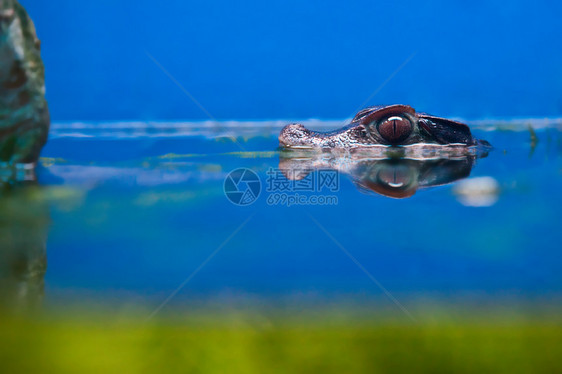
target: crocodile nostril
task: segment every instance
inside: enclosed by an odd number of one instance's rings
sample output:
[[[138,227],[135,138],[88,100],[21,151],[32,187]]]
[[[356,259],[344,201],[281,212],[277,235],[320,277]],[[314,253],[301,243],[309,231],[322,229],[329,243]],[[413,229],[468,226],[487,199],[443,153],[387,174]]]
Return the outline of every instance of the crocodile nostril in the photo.
[[[282,129],[278,138],[281,146],[292,146],[301,145],[301,143],[306,142],[307,138],[306,138],[310,131],[305,128],[302,124],[289,124]]]
[[[392,116],[381,122],[378,126],[378,130],[381,136],[391,144],[396,144],[404,140],[409,136],[412,131],[412,126],[409,120],[399,116]]]

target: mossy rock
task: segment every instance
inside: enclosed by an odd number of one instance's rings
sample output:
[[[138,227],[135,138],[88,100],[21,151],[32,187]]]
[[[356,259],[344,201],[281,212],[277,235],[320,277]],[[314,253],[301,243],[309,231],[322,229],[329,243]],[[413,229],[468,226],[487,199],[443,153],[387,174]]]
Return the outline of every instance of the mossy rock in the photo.
[[[33,163],[37,161],[41,149],[46,142],[50,123],[47,103],[45,97],[44,67],[40,55],[40,42],[37,37],[34,25],[24,8],[15,0],[0,0],[0,163],[5,164]]]

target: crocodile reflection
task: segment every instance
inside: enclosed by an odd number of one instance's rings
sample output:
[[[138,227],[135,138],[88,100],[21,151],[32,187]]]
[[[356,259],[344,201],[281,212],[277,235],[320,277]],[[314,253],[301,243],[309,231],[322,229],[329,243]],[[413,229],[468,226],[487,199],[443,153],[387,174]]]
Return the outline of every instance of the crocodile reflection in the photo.
[[[451,183],[455,181],[469,176],[477,158],[475,155],[467,155],[463,157],[439,159],[399,159],[393,158],[375,159],[339,157],[325,158],[321,157],[313,158],[290,158],[281,156],[279,167],[287,178],[291,180],[301,180],[314,171],[320,169],[330,169],[349,176],[357,188],[364,193],[374,193],[397,199],[412,197],[417,190]]]

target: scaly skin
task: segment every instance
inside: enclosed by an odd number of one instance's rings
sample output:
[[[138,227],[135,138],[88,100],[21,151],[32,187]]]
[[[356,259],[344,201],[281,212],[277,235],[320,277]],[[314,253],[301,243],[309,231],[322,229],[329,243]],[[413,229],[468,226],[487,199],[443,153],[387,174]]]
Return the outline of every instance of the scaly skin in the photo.
[[[288,148],[314,148],[345,149],[354,148],[423,145],[461,145],[465,146],[484,145],[490,145],[486,142],[474,139],[467,125],[454,121],[429,115],[424,113],[416,113],[414,109],[405,105],[392,105],[366,108],[358,113],[349,125],[335,131],[324,133],[314,131],[307,129],[301,124],[291,124],[284,127],[279,136],[280,146]]]
[[[41,149],[46,141],[49,127],[49,113],[45,98],[44,69],[40,54],[40,42],[36,35],[33,23],[22,6],[15,0],[0,0],[0,165],[29,164],[37,161]]]

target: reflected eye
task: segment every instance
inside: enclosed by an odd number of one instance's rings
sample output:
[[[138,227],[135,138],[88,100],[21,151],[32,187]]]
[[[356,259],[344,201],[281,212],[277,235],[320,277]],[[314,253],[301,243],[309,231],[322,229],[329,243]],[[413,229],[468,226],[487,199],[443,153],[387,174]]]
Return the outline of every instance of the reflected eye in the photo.
[[[378,130],[380,135],[391,144],[395,144],[399,143],[404,140],[409,136],[412,131],[412,126],[409,120],[399,116],[392,116],[381,122],[378,126]]]
[[[409,186],[412,182],[413,178],[412,174],[412,170],[407,167],[399,165],[387,165],[378,171],[377,177],[378,181],[389,187],[397,189],[405,188]]]

